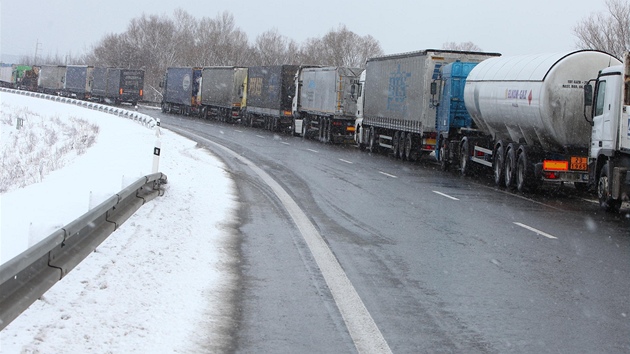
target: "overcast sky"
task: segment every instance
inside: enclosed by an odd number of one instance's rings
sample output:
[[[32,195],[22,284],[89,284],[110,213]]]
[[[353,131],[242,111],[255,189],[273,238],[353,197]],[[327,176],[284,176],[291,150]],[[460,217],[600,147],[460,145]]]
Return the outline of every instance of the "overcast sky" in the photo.
[[[238,1],[178,0],[32,0],[25,2],[14,0],[0,0],[1,24],[0,49],[3,55],[34,55],[37,46],[39,56],[85,53],[107,33],[123,33],[132,18],[140,17],[143,13],[172,16],[175,9],[180,8],[199,18],[204,17],[216,18],[218,14],[227,11],[233,15],[237,26],[246,32],[251,43],[263,32],[275,28],[283,35],[302,43],[308,38],[319,37],[342,24],[359,35],[371,35],[379,41],[386,54],[398,53],[440,47],[446,42],[473,42],[486,51],[499,52],[505,55],[561,51],[575,49],[576,38],[572,34],[573,26],[592,13],[607,11],[603,0],[538,0],[516,1],[481,0],[364,0],[360,1],[316,0],[303,3],[284,0],[242,0]]]

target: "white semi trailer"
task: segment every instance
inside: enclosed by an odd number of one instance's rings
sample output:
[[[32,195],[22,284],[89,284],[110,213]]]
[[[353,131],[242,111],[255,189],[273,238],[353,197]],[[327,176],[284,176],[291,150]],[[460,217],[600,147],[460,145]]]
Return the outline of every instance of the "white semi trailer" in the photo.
[[[356,90],[361,69],[345,67],[301,67],[296,75],[296,93],[293,99],[292,110],[294,121],[292,128],[294,135],[305,137],[314,137],[325,143],[342,143],[353,141],[355,129],[355,115],[357,104],[357,94]]]
[[[630,176],[628,172],[630,168],[630,51],[624,57],[623,65],[602,68],[595,81],[594,100],[592,94],[593,90],[590,84],[585,85],[585,106],[592,108],[592,118],[589,122],[591,126],[589,161],[590,181],[596,186],[599,202],[602,207],[610,211],[619,211],[623,201],[628,201],[630,192]]]
[[[589,185],[589,149],[591,128],[585,116],[584,99],[584,86],[603,69],[621,63],[618,59],[604,52],[589,50],[581,50],[572,52],[490,58],[476,65],[467,77],[464,92],[465,106],[474,123],[471,129],[462,129],[458,136],[440,137],[440,151],[438,155],[445,166],[458,161],[462,174],[468,174],[477,166],[486,166],[493,169],[496,184],[520,190],[533,189],[545,182],[572,182],[577,188],[586,189]]]

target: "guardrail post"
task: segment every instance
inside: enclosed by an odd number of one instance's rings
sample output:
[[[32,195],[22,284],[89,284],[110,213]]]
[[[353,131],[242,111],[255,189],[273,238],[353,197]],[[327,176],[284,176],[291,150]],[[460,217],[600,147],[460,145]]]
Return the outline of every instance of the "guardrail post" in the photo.
[[[157,173],[159,168],[159,160],[161,152],[161,134],[159,126],[156,126],[155,131],[156,129],[156,135],[157,137],[153,153],[153,164],[152,173]]]

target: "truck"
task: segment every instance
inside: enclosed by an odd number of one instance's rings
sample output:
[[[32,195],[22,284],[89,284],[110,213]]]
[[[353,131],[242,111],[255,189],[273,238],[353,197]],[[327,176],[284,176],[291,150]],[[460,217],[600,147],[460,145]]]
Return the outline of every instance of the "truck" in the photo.
[[[623,65],[603,65],[595,80],[589,80],[584,87],[584,107],[591,117],[587,122],[590,127],[590,146],[588,159],[590,181],[597,191],[598,200],[601,207],[609,211],[618,212],[624,201],[628,201],[630,192],[630,133],[630,52],[624,53]],[[593,97],[592,81],[595,82]],[[615,60],[611,60],[611,64],[616,64]]]
[[[23,66],[24,70],[18,75],[17,82],[17,88],[20,89],[32,91],[37,91],[38,87],[37,88],[40,67],[36,66]]]
[[[56,65],[44,65],[40,67],[37,87],[39,92],[50,94],[58,95],[64,90],[66,77],[66,66]]]
[[[365,78],[360,84],[360,101],[362,105],[358,109],[360,117],[356,124],[357,133],[356,140],[361,149],[368,147],[370,151],[386,150],[393,153],[394,157],[404,159],[414,159],[434,152],[437,139],[436,122],[436,110],[437,104],[430,92],[430,84],[436,80],[442,66],[455,61],[480,62],[488,58],[499,56],[501,54],[494,53],[427,49],[421,51],[370,58],[366,61]]]
[[[297,65],[279,65],[275,66],[257,66],[248,68],[247,92],[247,105],[245,109],[243,123],[250,126],[261,126],[268,130],[277,131],[289,132],[293,124],[292,105],[294,96],[296,92],[295,85],[295,76],[299,68]]]
[[[93,66],[81,65],[67,65],[66,70],[65,85],[63,91],[63,95],[84,100],[90,98],[92,89],[93,79]]]
[[[8,64],[0,64],[0,85],[3,87],[13,88],[14,86],[14,79],[13,77],[14,65]]]
[[[339,143],[352,142],[354,137],[357,101],[357,91],[358,80],[362,70],[358,68],[340,67],[301,67],[296,76],[296,93],[293,99],[292,109],[293,119],[292,131],[293,135],[305,137],[315,137],[325,143]]]
[[[162,112],[177,113],[187,115],[193,114],[198,115],[200,111],[201,103],[202,67],[169,67],[160,85],[163,91],[161,106]]]
[[[441,78],[432,85],[431,93],[439,103],[437,115],[438,137],[435,154],[443,169],[458,163],[461,174],[467,175],[486,167],[492,169],[494,181],[497,185],[520,191],[534,190],[544,183],[570,183],[580,190],[587,190],[590,185],[588,155],[591,130],[584,113],[584,85],[602,69],[621,63],[610,54],[593,50],[579,50],[568,52],[490,58],[479,63],[459,63],[443,68]]]
[[[213,117],[220,121],[235,123],[241,119],[241,113],[245,96],[245,92],[248,69],[245,67],[224,66],[206,67],[202,69],[201,101],[201,106],[200,117],[207,118]]]
[[[126,69],[107,67],[94,67],[93,74],[92,99],[101,102],[108,101],[115,104],[123,102],[129,103],[135,106],[137,102],[143,99],[144,79],[144,71],[139,69]]]

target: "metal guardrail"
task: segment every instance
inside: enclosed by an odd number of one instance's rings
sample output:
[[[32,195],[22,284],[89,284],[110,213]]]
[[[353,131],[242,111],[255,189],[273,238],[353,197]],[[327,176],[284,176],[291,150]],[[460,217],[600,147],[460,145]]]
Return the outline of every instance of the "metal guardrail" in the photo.
[[[164,193],[161,186],[167,182],[167,176],[161,173],[155,173],[142,178],[108,199],[96,207],[19,255],[0,266],[0,330],[3,329],[57,282],[65,276],[145,203]]]
[[[160,120],[145,114],[127,110],[122,108],[105,105],[89,101],[85,101],[68,97],[51,95],[37,92],[20,90],[5,88],[0,88],[0,92],[7,92],[36,98],[40,98],[63,103],[71,104],[84,107],[90,109],[115,115],[121,117],[127,118],[137,122],[149,128],[153,128],[160,125]]]

